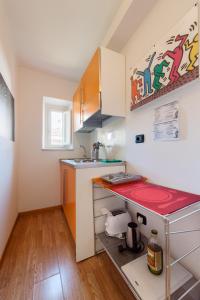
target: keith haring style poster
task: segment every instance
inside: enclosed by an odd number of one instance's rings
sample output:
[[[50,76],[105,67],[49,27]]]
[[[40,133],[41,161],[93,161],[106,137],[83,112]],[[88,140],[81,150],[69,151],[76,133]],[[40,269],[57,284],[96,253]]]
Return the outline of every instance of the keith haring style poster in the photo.
[[[171,30],[164,38],[154,45],[153,49],[148,53],[146,57],[139,62],[134,68],[131,68],[131,74],[130,78],[131,82],[131,110],[143,105],[199,77],[199,66],[198,57],[199,53],[198,32],[198,7],[196,4],[176,26],[171,29]]]

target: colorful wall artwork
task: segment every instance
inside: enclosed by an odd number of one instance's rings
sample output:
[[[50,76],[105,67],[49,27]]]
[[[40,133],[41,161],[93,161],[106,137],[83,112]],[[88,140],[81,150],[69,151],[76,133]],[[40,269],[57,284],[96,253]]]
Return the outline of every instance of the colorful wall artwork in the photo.
[[[14,99],[5,82],[2,75],[0,73],[0,137],[1,137],[12,140],[13,141],[15,140],[14,111]]]
[[[172,28],[168,34],[164,38],[154,45],[153,49],[148,53],[146,57],[137,64],[135,68],[131,68],[131,105],[130,109],[132,110],[145,104],[199,77],[199,66],[198,57],[199,53],[198,32],[198,5],[195,5],[176,26]]]

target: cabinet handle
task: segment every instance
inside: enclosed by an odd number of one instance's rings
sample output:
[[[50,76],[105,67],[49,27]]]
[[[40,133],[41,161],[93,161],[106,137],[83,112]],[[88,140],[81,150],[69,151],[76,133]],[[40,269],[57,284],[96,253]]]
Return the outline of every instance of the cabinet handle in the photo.
[[[84,92],[82,87],[81,90],[81,98],[80,113],[80,122],[82,125],[83,121],[84,117],[83,119],[84,112],[84,107],[83,109],[84,105],[84,97],[83,99]]]
[[[80,102],[80,125],[82,122],[81,123],[82,120],[82,102]]]
[[[102,98],[101,91],[99,91],[99,99],[100,105],[100,109],[102,109]]]
[[[67,170],[64,170],[63,179],[63,203],[64,207],[66,203],[66,182],[67,174]]]

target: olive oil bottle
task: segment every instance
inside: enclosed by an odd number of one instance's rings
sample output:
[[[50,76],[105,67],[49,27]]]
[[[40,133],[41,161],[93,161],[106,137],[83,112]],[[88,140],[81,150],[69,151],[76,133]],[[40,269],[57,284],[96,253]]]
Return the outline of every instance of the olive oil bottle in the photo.
[[[147,249],[147,262],[150,272],[156,275],[160,275],[162,273],[163,269],[163,252],[162,247],[158,245],[157,234],[158,236],[158,231],[154,229],[152,230],[151,231],[151,236],[148,242]]]

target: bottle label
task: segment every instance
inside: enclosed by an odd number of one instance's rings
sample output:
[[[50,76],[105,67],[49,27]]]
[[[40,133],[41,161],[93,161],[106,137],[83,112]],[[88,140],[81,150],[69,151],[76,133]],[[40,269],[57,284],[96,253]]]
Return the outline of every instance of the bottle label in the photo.
[[[152,251],[149,247],[147,250],[147,258],[148,264],[151,270],[155,272],[159,272],[162,268],[162,255],[161,251],[156,252]]]

